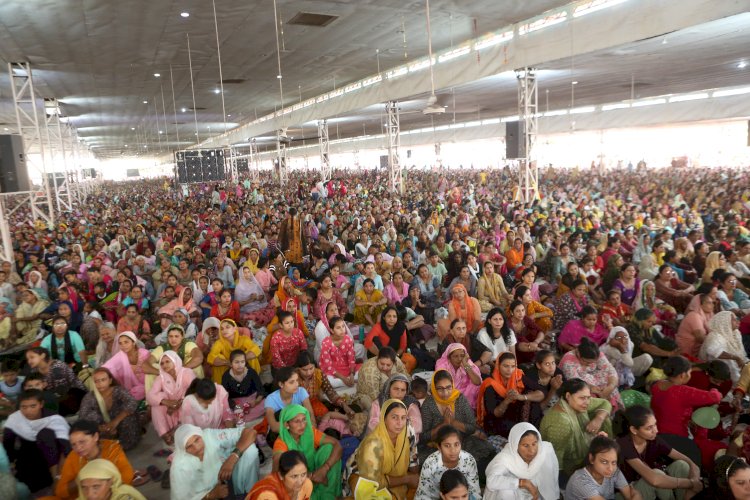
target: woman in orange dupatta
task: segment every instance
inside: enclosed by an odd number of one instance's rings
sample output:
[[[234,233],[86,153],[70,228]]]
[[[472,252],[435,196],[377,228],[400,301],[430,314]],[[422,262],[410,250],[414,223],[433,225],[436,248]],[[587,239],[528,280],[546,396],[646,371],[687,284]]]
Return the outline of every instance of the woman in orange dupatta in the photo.
[[[255,484],[244,500],[309,500],[313,490],[313,484],[308,475],[308,469],[306,460],[303,454],[298,451],[293,450],[282,453],[279,462],[278,471],[255,483]]]
[[[517,423],[523,421],[528,422],[535,426],[539,425],[542,417],[542,410],[539,404],[544,398],[544,393],[534,380],[524,375],[523,371],[517,368],[516,359],[512,353],[506,352],[498,356],[491,378],[484,380],[480,388],[477,403],[477,422],[490,435],[500,435],[507,438],[512,427]]]
[[[437,321],[437,331],[439,340],[443,340],[450,330],[450,326],[455,319],[461,319],[466,323],[468,335],[475,335],[482,326],[481,317],[481,308],[477,299],[469,296],[468,292],[463,284],[457,284],[452,287],[450,291],[452,299],[448,304],[448,317]]]

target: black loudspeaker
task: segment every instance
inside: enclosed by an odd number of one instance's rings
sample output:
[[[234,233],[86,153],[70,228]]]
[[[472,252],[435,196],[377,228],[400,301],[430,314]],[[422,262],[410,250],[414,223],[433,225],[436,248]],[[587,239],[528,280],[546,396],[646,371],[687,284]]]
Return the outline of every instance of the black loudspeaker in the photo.
[[[0,192],[6,193],[28,191],[31,189],[23,148],[23,138],[19,135],[0,135]]]
[[[526,158],[526,152],[525,123],[521,121],[516,121],[514,122],[505,122],[506,134],[505,138],[506,146],[506,159],[511,159]]]
[[[388,162],[388,155],[381,155],[380,158],[380,167],[384,169],[387,169],[389,165]]]

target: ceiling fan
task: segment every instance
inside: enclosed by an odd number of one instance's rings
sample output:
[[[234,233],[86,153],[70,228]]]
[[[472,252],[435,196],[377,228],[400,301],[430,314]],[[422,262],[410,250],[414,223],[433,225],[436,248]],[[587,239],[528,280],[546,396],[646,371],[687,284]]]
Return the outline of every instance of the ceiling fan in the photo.
[[[431,115],[442,114],[446,111],[445,106],[438,104],[438,100],[435,91],[433,63],[432,44],[429,0],[426,0],[426,13],[427,23],[428,45],[428,56],[431,87],[431,93],[429,98],[428,98],[426,107],[421,110],[424,115]]]

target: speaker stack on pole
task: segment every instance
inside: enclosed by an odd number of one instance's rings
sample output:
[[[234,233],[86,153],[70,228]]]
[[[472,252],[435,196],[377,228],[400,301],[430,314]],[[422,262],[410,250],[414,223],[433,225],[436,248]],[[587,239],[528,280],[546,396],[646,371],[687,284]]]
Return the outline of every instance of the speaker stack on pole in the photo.
[[[525,122],[518,120],[520,121],[508,122],[505,123],[506,129],[505,144],[506,142],[506,159],[519,159],[526,158],[526,151]]]
[[[0,192],[5,193],[27,191],[31,191],[31,185],[29,179],[23,148],[23,138],[19,135],[0,135]]]

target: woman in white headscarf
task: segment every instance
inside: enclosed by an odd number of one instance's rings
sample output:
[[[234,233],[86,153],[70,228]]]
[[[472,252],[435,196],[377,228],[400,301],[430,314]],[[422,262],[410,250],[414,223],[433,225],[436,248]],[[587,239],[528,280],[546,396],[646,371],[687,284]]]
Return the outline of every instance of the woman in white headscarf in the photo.
[[[741,335],[738,329],[739,321],[731,311],[723,311],[714,315],[708,324],[709,331],[699,352],[699,358],[704,361],[721,360],[728,365],[733,383],[737,384],[742,369],[749,361],[743,346]]]
[[[44,292],[44,294],[48,294],[48,284],[43,278],[41,273],[36,270],[31,270],[28,274],[26,283],[30,288],[40,290]]]
[[[229,496],[229,483],[230,479],[234,495],[245,495],[258,480],[259,464],[258,448],[254,445],[257,434],[252,428],[204,429],[186,424],[180,426],[175,433],[175,452],[170,473],[171,500],[200,500],[206,497],[213,498],[224,498]]]
[[[530,500],[534,498],[541,500],[557,500],[560,496],[558,481],[558,460],[551,443],[543,441],[540,432],[530,423],[522,422],[517,424],[510,430],[508,442],[501,452],[491,461],[486,470],[487,482],[483,499],[488,500]]]
[[[611,329],[607,340],[600,348],[617,372],[619,381],[619,386],[632,386],[635,381],[635,376],[639,376],[645,373],[649,369],[653,362],[653,358],[649,354],[645,353],[634,359],[632,356],[634,348],[634,344],[630,338],[626,329],[618,326]]]

